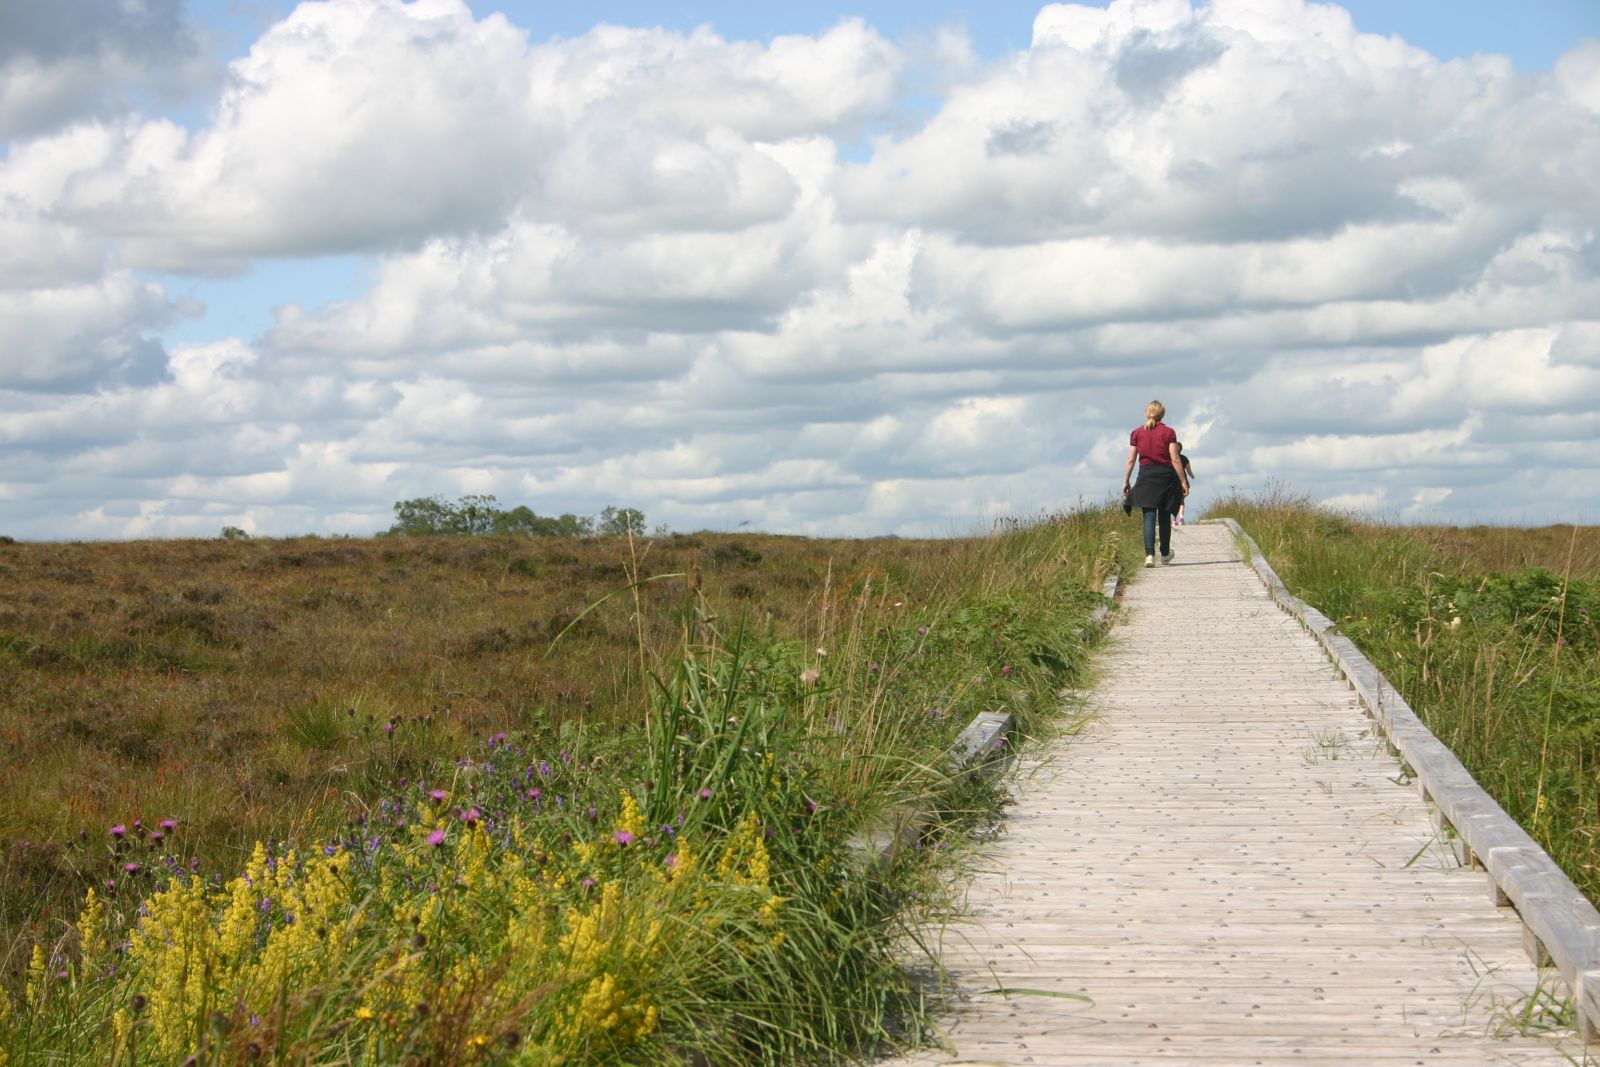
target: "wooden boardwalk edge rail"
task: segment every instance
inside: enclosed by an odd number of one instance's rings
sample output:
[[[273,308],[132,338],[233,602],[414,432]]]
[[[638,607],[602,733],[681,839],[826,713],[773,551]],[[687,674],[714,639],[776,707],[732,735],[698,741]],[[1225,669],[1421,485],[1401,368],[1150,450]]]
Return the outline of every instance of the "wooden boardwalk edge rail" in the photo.
[[[947,762],[953,780],[975,773],[981,773],[997,764],[996,755],[1006,752],[1007,740],[1015,724],[1015,714],[1002,708],[978,713],[952,744]],[[933,812],[918,808],[907,808],[899,811],[889,820],[862,833],[852,843],[852,850],[875,866],[886,866],[901,849],[912,845],[932,821]],[[1078,631],[1081,638],[1104,628],[1121,585],[1120,576],[1112,575],[1102,585],[1103,601],[1091,611],[1088,625]]]
[[[1526,833],[1474,779],[1453,753],[1425,726],[1410,705],[1347,637],[1336,632],[1331,619],[1293,595],[1279,578],[1253,539],[1232,519],[1220,519],[1242,545],[1244,554],[1274,601],[1295,618],[1315,637],[1383,731],[1389,745],[1410,771],[1424,798],[1435,806],[1441,832],[1454,832],[1458,856],[1463,864],[1486,869],[1491,896],[1497,904],[1514,907],[1524,927],[1524,944],[1536,964],[1552,963],[1568,985],[1575,1004],[1575,1028],[1585,1043],[1600,1042],[1600,912],[1531,836]]]

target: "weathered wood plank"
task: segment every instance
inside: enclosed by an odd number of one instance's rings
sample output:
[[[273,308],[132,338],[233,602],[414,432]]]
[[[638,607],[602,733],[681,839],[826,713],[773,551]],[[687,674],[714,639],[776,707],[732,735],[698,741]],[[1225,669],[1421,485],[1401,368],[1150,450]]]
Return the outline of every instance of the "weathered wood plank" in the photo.
[[[1526,956],[1518,914],[1485,898],[1483,873],[1461,869],[1450,842],[1384,745],[1365,702],[1378,702],[1408,743],[1407,710],[1369,666],[1347,654],[1337,671],[1325,646],[1341,639],[1332,620],[1311,613],[1298,622],[1262,593],[1262,579],[1236,560],[1225,531],[1203,526],[1180,534],[1178,565],[1147,571],[1128,591],[1088,705],[1100,717],[1052,758],[1015,767],[1016,803],[968,892],[970,915],[928,935],[946,960],[957,1009],[947,1020],[951,1049],[907,1056],[909,1064],[1276,1063],[1567,1063],[1560,1037],[1490,1033],[1542,980]],[[1523,844],[1490,826],[1481,797],[1468,797],[1448,768],[1427,767],[1433,788],[1462,794],[1455,831],[1491,852]],[[1551,886],[1530,883],[1525,899],[1544,899]],[[1008,997],[983,993],[1001,987],[1024,991]],[[1502,852],[1503,865],[1527,859]]]

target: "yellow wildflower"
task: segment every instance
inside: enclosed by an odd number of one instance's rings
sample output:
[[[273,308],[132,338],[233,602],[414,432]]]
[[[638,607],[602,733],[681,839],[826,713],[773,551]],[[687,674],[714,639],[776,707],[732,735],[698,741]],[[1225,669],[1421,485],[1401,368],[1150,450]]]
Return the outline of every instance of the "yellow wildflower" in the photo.
[[[615,829],[631,834],[636,838],[642,838],[645,834],[647,828],[640,808],[637,802],[630,793],[623,791],[621,795],[621,808]]]
[[[27,970],[25,993],[26,1003],[31,1010],[38,1011],[43,1005],[48,990],[48,958],[42,943],[35,943]]]
[[[79,939],[82,972],[87,975],[93,972],[107,946],[105,927],[105,909],[92,886],[86,891],[85,902],[76,925]]]
[[[765,844],[764,835],[757,816],[752,812],[747,814],[726,844],[718,865],[718,875],[724,881],[736,885],[748,886],[766,891],[770,877],[770,857]]]
[[[476,888],[484,884],[493,850],[493,843],[481,824],[473,824],[462,837],[458,845],[456,855],[457,873],[459,880],[469,888]]]

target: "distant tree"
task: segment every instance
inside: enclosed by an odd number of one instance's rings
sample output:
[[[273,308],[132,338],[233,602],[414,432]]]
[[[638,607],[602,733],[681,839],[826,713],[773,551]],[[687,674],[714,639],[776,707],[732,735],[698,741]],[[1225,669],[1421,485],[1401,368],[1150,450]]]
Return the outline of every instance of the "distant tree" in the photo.
[[[626,536],[630,534],[636,537],[643,536],[646,528],[646,519],[644,513],[638,509],[607,506],[600,514],[595,525],[595,532],[602,536]]]
[[[496,506],[497,498],[492,495],[471,494],[461,497],[454,509],[454,528],[450,532],[462,535],[476,536],[494,533],[498,517],[504,514]]]
[[[594,533],[594,518],[582,517],[569,513],[564,513],[557,518],[544,518],[539,521],[546,524],[546,535],[570,537],[589,536]]]
[[[386,533],[395,536],[419,536],[442,535],[452,533],[454,508],[437,496],[416,498],[397,502],[393,506],[395,521]]]
[[[390,536],[468,536],[497,535],[539,537],[560,536],[571,537],[588,536],[595,532],[596,520],[565,513],[557,517],[540,516],[523,504],[508,510],[497,507],[497,498],[491,495],[467,495],[452,503],[436,496],[416,498],[395,503],[393,507],[396,521],[384,534]],[[641,531],[643,518],[641,513],[634,512],[638,517]]]
[[[541,537],[552,536],[577,537],[592,534],[594,525],[593,520],[566,513],[558,517],[539,516],[526,506],[519,506],[509,511],[499,512],[493,533]]]
[[[235,526],[225,526],[221,529],[220,538],[228,540],[236,540],[249,539],[250,535],[242,528]]]

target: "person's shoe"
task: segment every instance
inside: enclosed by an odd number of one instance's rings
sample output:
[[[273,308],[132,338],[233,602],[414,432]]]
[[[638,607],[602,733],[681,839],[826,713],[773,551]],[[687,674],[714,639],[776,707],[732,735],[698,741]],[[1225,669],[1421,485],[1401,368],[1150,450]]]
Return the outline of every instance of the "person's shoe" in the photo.
[[[1170,564],[1175,558],[1175,552],[1169,550],[1169,551],[1162,553],[1161,560],[1163,564]]]
[[[1147,555],[1144,565],[1146,568],[1154,567],[1155,563],[1155,557],[1152,555]]]

